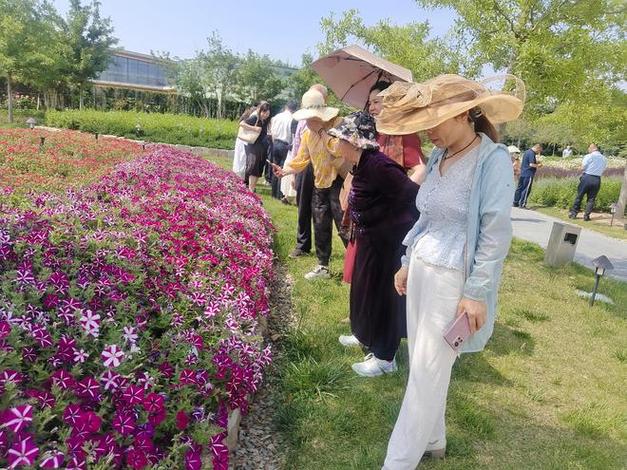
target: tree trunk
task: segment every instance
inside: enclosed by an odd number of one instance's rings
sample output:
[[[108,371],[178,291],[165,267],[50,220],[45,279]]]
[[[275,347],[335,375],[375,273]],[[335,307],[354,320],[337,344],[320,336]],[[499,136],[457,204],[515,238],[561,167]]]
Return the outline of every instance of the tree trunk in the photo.
[[[13,101],[11,85],[11,76],[9,73],[7,76],[7,87],[8,109],[8,121],[9,123],[13,123]]]
[[[620,193],[617,205],[616,213],[619,218],[624,219],[625,215],[625,212],[627,204],[627,164],[626,164]]]
[[[84,102],[83,95],[83,90],[81,86],[79,89],[79,110],[82,111],[83,109],[83,100]]]

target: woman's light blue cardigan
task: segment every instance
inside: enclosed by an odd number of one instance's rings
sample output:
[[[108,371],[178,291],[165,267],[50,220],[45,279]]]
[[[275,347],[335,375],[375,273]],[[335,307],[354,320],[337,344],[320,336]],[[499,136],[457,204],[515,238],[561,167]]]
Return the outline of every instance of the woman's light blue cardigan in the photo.
[[[487,322],[462,347],[461,352],[475,352],[483,350],[493,331],[496,315],[497,297],[504,260],[508,252],[512,236],[511,210],[514,193],[513,167],[506,147],[501,144],[495,144],[486,134],[480,133],[481,141],[478,160],[471,187],[468,215],[466,254],[466,278],[463,295],[467,298],[482,301],[487,304]],[[417,223],[408,233],[403,241],[407,248],[406,254],[402,259],[403,266],[407,266],[415,243],[425,232],[419,233]],[[427,164],[427,174],[438,169],[444,149],[435,148]]]

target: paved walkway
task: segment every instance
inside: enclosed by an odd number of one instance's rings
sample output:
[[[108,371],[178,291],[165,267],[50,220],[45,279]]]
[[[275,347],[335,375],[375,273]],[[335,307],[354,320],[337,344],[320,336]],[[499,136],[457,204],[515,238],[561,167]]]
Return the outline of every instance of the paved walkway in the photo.
[[[589,229],[582,228],[575,255],[575,261],[591,269],[591,261],[601,255],[606,255],[614,266],[614,270],[606,274],[621,280],[627,282],[627,241],[613,238]],[[539,244],[542,248],[546,249],[552,228],[553,222],[565,222],[559,219],[530,210],[512,208],[512,219],[514,236],[518,238]]]

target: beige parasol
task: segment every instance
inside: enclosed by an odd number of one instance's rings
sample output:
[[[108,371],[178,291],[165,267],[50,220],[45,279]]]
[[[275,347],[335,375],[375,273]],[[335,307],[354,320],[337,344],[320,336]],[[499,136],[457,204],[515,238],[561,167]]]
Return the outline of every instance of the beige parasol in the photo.
[[[312,63],[312,67],[338,97],[343,102],[350,106],[363,109],[367,103],[371,88],[378,80],[412,82],[412,74],[410,70],[381,58],[357,45],[351,45],[319,59]]]

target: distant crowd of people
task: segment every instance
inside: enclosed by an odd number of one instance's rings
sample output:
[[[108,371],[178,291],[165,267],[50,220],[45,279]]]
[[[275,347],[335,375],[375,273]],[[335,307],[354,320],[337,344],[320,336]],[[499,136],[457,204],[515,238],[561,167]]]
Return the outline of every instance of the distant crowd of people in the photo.
[[[447,392],[453,363],[461,352],[481,351],[492,334],[496,313],[497,296],[503,265],[512,238],[511,205],[526,208],[542,148],[538,143],[522,154],[501,144],[493,123],[515,120],[522,112],[523,101],[510,93],[489,91],[483,84],[455,75],[443,75],[422,83],[377,82],[372,86],[365,109],[340,118],[338,108],[327,105],[328,91],[322,84],[313,85],[302,97],[300,109],[291,102],[271,120],[267,102],[241,117],[240,126],[260,132],[255,142],[237,143],[234,167],[253,192],[265,168],[274,197],[289,202],[293,196],[298,206],[298,228],[291,258],[302,257],[314,249],[318,263],[304,277],[309,280],[329,279],[334,225],[345,250],[342,279],[350,285],[349,307],[350,332],[337,338],[344,347],[362,347],[366,352],[364,359],[351,365],[358,376],[371,377],[397,372],[396,355],[402,338],[407,338],[410,369],[404,398],[388,447],[383,469],[414,469],[424,455],[443,457],[446,447],[445,416]],[[587,194],[586,218],[592,207],[604,165],[599,151],[593,145],[584,160],[582,183],[571,213],[578,213],[582,196]],[[435,148],[426,161],[417,132],[424,131]]]

